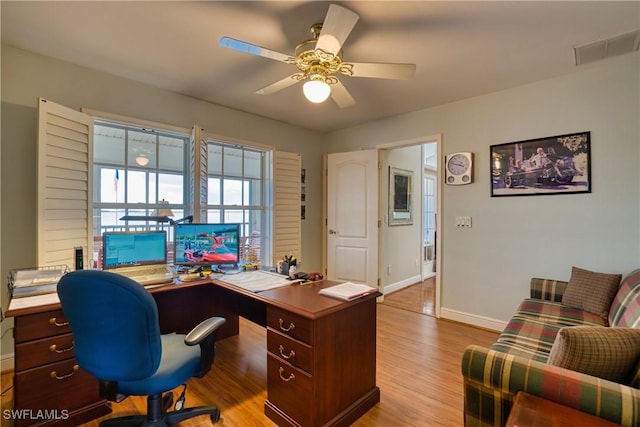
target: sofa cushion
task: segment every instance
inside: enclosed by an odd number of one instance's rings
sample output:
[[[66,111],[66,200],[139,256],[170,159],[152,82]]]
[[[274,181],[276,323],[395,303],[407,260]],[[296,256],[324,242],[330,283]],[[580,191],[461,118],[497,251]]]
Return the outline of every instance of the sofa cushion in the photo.
[[[640,356],[640,330],[628,328],[573,326],[560,329],[549,355],[548,363],[557,366],[616,382],[630,384],[632,373]]]
[[[578,308],[569,306],[559,303],[534,299],[524,299],[518,307],[514,315],[516,317],[526,318],[542,322],[566,326],[590,325],[595,326],[607,326],[606,320],[597,315]]]
[[[539,361],[546,362],[558,332],[563,326],[515,316],[514,315],[491,348],[495,350],[526,357]]]
[[[625,278],[616,295],[611,305],[609,316],[609,324],[612,326],[632,328],[640,328],[640,269],[632,272]]]
[[[618,290],[622,276],[619,274],[609,274],[593,272],[575,267],[572,267],[571,277],[562,298],[562,303],[574,307],[579,308],[607,319],[608,313],[612,302]]]

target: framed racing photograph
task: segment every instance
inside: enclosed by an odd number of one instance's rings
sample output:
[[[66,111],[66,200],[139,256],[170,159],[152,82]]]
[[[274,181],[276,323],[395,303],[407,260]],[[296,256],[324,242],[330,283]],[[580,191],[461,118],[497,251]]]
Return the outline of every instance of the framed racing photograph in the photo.
[[[490,146],[491,176],[491,197],[538,195],[547,195],[591,192],[590,143],[590,132],[575,133],[495,145]]]

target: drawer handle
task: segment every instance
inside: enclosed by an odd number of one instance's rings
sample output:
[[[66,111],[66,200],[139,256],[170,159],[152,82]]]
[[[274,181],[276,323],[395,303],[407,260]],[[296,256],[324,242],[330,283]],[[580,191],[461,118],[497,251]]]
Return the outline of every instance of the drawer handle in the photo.
[[[74,349],[74,343],[72,342],[70,346],[66,348],[60,349],[58,349],[56,344],[52,344],[49,348],[50,353],[51,352],[54,352],[59,354],[64,353],[70,351]]]
[[[281,355],[284,359],[289,359],[295,356],[295,351],[293,350],[290,351],[289,355],[285,355],[284,352],[284,348],[281,344],[279,347],[279,351]]]
[[[279,322],[280,328],[283,331],[288,332],[294,329],[295,329],[295,325],[292,321],[287,329],[283,326],[284,322],[285,321],[281,318],[279,318]]]
[[[294,373],[291,373],[288,378],[283,377],[284,369],[285,368],[281,367],[279,369],[279,375],[282,380],[286,382],[293,380],[295,377]]]
[[[61,327],[68,326],[69,324],[69,322],[57,322],[57,318],[53,317],[49,319],[49,324],[57,327]]]
[[[68,378],[72,376],[79,370],[79,366],[77,364],[73,366],[73,370],[70,373],[58,376],[58,375],[56,371],[51,371],[50,376],[52,378],[58,380],[62,380]]]

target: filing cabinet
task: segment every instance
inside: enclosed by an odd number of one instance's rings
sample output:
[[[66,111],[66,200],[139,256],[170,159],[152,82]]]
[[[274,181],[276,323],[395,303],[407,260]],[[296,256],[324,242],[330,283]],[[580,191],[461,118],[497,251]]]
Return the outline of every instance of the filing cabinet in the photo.
[[[374,300],[350,302],[323,313],[310,313],[294,312],[282,307],[268,306],[266,315],[267,337],[267,400],[265,404],[265,414],[280,426],[318,427],[323,426],[348,426],[364,411],[379,401],[379,390],[375,385],[375,328],[376,308]]]
[[[61,309],[15,316],[14,327],[15,350],[14,401],[15,427],[33,425],[76,425],[111,412],[106,400],[100,398],[97,380],[78,366],[74,356],[72,333]]]

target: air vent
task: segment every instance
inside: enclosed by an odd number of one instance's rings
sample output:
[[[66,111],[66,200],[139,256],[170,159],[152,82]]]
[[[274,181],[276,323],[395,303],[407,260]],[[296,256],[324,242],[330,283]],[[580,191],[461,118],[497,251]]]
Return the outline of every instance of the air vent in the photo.
[[[589,43],[574,47],[575,55],[576,65],[580,65],[616,56],[638,51],[640,44],[640,30],[636,30],[631,32],[615,36],[610,38]]]

